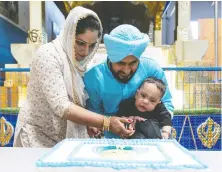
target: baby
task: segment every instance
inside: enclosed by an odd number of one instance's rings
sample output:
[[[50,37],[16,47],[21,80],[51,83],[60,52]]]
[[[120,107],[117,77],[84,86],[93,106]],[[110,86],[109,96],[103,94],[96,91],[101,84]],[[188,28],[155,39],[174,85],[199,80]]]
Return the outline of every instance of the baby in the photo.
[[[172,124],[171,115],[161,101],[166,89],[166,87],[162,80],[154,78],[147,78],[142,84],[136,93],[135,97],[127,99],[121,102],[119,107],[119,111],[117,112],[117,116],[122,117],[122,116],[129,117],[134,120],[135,133],[131,138],[138,139],[151,138],[155,139],[156,138],[161,138],[168,139],[171,135],[171,130]]]

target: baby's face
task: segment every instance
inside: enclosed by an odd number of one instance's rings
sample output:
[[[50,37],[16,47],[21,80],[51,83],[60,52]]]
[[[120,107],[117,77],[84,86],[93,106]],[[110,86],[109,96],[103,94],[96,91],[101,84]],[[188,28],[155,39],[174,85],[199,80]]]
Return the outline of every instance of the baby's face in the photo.
[[[155,84],[151,83],[146,83],[138,90],[137,91],[135,98],[136,99],[135,104],[136,108],[141,112],[151,111],[155,109],[156,106],[160,103],[162,95],[161,91],[159,90]]]

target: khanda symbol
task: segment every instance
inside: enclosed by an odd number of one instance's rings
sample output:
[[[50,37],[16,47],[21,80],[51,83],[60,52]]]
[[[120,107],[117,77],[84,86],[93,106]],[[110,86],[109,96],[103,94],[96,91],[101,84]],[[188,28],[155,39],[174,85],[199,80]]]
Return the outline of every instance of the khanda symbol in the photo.
[[[35,29],[31,29],[33,30],[28,30],[28,37],[32,43],[33,41],[34,43],[38,41],[39,33],[38,35],[39,30]]]
[[[210,118],[207,119],[207,120],[200,125],[198,126],[197,131],[198,136],[202,143],[205,147],[210,148],[216,144],[220,136],[221,131],[220,126],[219,124],[215,122]]]
[[[6,120],[3,116],[0,120],[0,145],[3,146],[7,145],[9,142],[12,136],[13,136],[14,130],[13,126],[7,121]]]

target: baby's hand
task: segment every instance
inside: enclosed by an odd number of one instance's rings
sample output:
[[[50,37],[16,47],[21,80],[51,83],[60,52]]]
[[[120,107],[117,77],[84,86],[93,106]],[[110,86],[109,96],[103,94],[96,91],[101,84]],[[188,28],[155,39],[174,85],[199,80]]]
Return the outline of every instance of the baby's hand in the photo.
[[[142,122],[147,120],[146,119],[138,116],[130,116],[129,118],[133,119],[136,123],[136,121]]]
[[[130,127],[134,129],[135,129],[136,122],[139,121],[137,122],[142,122],[146,120],[147,119],[137,116],[129,116],[129,118],[133,120],[131,124],[129,125],[129,129]]]

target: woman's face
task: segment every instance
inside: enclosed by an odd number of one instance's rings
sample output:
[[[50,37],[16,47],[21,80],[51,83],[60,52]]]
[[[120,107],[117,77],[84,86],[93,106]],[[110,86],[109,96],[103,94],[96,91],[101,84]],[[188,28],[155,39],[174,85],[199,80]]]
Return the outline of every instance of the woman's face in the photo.
[[[85,59],[85,57],[89,55],[94,49],[95,45],[97,44],[98,38],[98,34],[99,32],[95,30],[96,31],[87,30],[86,32],[82,34],[78,34],[76,37],[75,44],[74,49],[75,47],[75,56],[77,61],[81,61]]]

